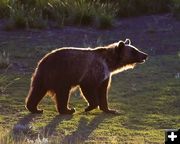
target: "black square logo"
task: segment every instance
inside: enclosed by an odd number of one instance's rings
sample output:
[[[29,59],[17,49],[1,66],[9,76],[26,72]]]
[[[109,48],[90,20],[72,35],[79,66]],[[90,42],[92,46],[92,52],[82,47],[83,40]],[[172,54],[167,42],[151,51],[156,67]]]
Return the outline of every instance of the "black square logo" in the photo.
[[[165,131],[165,144],[180,144],[180,130],[176,129],[169,129]]]

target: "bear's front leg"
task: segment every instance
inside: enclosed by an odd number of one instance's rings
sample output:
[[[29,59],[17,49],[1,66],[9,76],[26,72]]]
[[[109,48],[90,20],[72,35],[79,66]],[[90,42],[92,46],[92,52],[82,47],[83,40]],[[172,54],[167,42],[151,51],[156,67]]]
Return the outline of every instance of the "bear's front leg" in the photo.
[[[92,110],[98,107],[99,102],[98,98],[97,87],[87,84],[89,83],[85,83],[80,85],[81,89],[82,92],[88,103],[88,107],[85,108],[85,112],[91,111]]]
[[[106,113],[118,114],[116,113],[119,113],[115,110],[109,109],[108,106],[108,102],[107,98],[108,92],[109,78],[104,81],[102,83],[99,88],[98,95],[99,93],[99,104],[100,110],[101,110]]]

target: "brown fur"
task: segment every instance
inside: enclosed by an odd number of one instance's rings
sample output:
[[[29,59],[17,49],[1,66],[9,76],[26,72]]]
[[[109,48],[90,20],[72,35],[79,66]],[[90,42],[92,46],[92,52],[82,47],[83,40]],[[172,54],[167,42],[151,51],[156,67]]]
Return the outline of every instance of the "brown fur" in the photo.
[[[70,91],[73,87],[80,86],[81,91],[88,103],[88,107],[84,111],[89,111],[99,106],[102,111],[110,113],[114,113],[116,111],[108,109],[108,99],[107,101],[108,88],[110,85],[111,75],[130,68],[134,67],[136,63],[140,63],[144,61],[147,57],[147,55],[131,45],[129,40],[124,41],[126,42],[121,41],[104,47],[98,47],[93,49],[89,48],[85,49],[79,48],[63,48],[55,50],[49,53],[40,60],[34,73],[32,77],[29,93],[26,99],[26,108],[33,113],[40,113],[43,111],[37,109],[37,105],[47,92],[51,92],[55,99],[57,109],[60,114],[71,114],[75,112],[75,110],[68,107]]]

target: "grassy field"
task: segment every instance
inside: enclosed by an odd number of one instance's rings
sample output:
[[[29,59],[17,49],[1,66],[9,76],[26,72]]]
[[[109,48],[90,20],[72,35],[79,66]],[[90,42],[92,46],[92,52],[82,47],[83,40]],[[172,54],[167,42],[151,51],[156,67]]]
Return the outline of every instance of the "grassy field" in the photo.
[[[144,143],[163,143],[164,139],[164,130],[170,128],[180,128],[180,98],[179,96],[180,92],[179,85],[180,87],[179,67],[177,67],[179,62],[177,61],[180,57],[176,55],[172,55],[170,56],[166,55],[164,56],[154,56],[149,59],[146,64],[139,66],[133,70],[125,72],[113,77],[112,82],[112,86],[109,93],[109,99],[110,107],[119,110],[121,114],[117,115],[105,114],[98,110],[93,111],[88,113],[84,113],[83,110],[85,108],[86,104],[82,97],[79,96],[78,92],[71,97],[70,105],[76,107],[77,111],[73,116],[59,116],[55,109],[54,105],[49,97],[44,98],[40,106],[42,108],[46,110],[43,115],[37,115],[29,114],[24,107],[24,99],[28,91],[30,76],[29,74],[20,75],[16,74],[7,74],[1,77],[0,82],[1,86],[11,83],[1,95],[0,100],[0,113],[1,111],[0,120],[0,143],[11,142],[17,143],[20,142],[25,143],[29,140],[34,140],[40,138],[41,142],[46,140],[51,143],[58,142],[60,141],[66,143],[82,143],[86,142],[93,143],[135,143],[139,144]]]
[[[120,111],[120,115],[108,115],[96,110],[89,113],[84,113],[83,111],[86,106],[85,102],[78,92],[71,97],[70,105],[74,106],[78,111],[72,116],[59,116],[56,111],[53,103],[49,97],[44,98],[40,105],[45,111],[43,115],[31,115],[24,107],[24,100],[27,94],[30,82],[31,72],[17,74],[9,73],[1,74],[0,81],[1,91],[0,104],[0,143],[29,143],[33,140],[42,142],[59,143],[59,141],[66,143],[85,143],[83,142],[96,143],[163,143],[164,139],[164,129],[180,127],[180,113],[179,109],[180,103],[180,94],[179,67],[178,67],[180,56],[176,54],[174,55],[152,56],[145,64],[137,66],[134,70],[130,70],[113,77],[112,82],[112,86],[109,93],[109,99],[110,107]],[[23,60],[25,56],[23,52],[21,53],[18,52],[13,54],[18,58]]]
[[[91,0],[32,0],[28,1],[22,0],[0,0],[0,18],[4,18],[7,19],[5,30],[11,30],[19,28],[30,28],[41,29],[51,27],[61,28],[68,25],[82,25],[91,26],[102,29],[113,27],[114,25],[115,18],[124,17],[137,16],[146,14],[150,14],[165,13],[169,12],[173,13],[175,17],[179,18],[180,8],[180,0],[135,0],[137,1],[131,0],[115,0],[111,1],[105,0],[95,0],[97,1]]]

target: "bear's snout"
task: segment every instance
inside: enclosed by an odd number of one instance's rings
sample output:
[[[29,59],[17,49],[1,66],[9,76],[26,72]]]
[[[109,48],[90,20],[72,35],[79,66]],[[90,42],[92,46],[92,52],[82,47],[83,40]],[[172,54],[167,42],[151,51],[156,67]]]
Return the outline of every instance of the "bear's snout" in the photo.
[[[147,60],[148,58],[148,54],[144,53],[143,56],[143,60]]]
[[[148,58],[148,54],[141,52],[139,55],[139,63],[141,63],[145,62]]]

